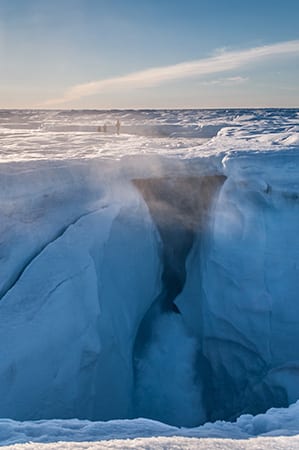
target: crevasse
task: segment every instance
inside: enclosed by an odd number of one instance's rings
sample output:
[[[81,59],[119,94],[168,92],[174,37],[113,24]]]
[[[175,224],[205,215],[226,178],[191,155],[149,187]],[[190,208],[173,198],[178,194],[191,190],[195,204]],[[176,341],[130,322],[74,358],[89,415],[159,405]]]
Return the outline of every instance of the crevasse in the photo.
[[[2,201],[2,228],[1,267],[3,291],[0,303],[0,399],[0,416],[18,419],[64,418],[73,417],[95,419],[128,418],[142,415],[176,425],[190,426],[216,419],[233,419],[245,412],[259,413],[273,406],[284,406],[298,399],[299,352],[295,344],[298,340],[299,242],[297,238],[299,218],[299,193],[296,157],[260,153],[256,156],[231,155],[225,158],[220,172],[197,173],[187,165],[168,172],[160,168],[159,177],[134,167],[122,167],[115,177],[85,166],[62,168],[59,183],[54,183],[49,170],[45,169],[48,186],[45,193],[27,185],[28,193],[21,200],[27,215],[18,215],[12,203]],[[82,180],[88,180],[82,193],[77,184],[78,172]],[[8,181],[13,184],[20,181],[16,178]]]

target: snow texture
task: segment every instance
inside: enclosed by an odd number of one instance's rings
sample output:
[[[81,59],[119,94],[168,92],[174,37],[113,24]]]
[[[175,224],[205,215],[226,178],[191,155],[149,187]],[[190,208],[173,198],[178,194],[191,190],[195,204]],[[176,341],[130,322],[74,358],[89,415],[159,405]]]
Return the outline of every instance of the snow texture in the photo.
[[[190,429],[174,427],[146,419],[122,420],[117,420],[105,422],[92,422],[85,420],[58,420],[27,422],[18,422],[8,419],[0,419],[0,441],[2,445],[11,448],[45,448],[32,443],[53,443],[48,448],[68,448],[68,442],[76,448],[74,442],[82,442],[82,448],[177,448],[190,448],[222,448],[251,448],[294,448],[298,445],[299,413],[299,401],[288,408],[271,409],[265,414],[260,414],[256,416],[248,415],[242,416],[234,423],[219,421]],[[88,440],[90,444],[83,444]],[[18,443],[23,445],[13,445]]]

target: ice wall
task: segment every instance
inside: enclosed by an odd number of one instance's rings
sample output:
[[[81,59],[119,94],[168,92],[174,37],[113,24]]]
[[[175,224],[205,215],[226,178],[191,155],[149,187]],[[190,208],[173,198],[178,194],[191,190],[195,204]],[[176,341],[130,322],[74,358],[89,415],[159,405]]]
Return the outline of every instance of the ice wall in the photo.
[[[215,419],[233,419],[244,412],[259,413],[272,406],[284,406],[298,399],[298,341],[299,244],[298,237],[299,209],[298,156],[295,151],[245,154],[232,153],[224,158],[220,170],[199,160],[177,162],[147,159],[123,162],[48,164],[25,164],[2,169],[1,185],[0,308],[0,416],[17,419],[70,418],[106,419],[145,416],[177,425],[191,426]]]
[[[104,194],[100,188],[97,192],[99,200],[94,211],[82,213],[87,205],[78,194],[74,200],[72,212],[79,216],[56,235],[57,222],[66,221],[69,213],[68,202],[60,210],[60,221],[52,219],[51,239],[46,227],[44,235],[38,230],[42,219],[29,214],[36,210],[36,197],[31,197],[27,204],[33,236],[22,235],[21,223],[16,223],[14,231],[17,249],[20,236],[24,238],[21,255],[15,266],[11,263],[9,268],[13,282],[0,301],[1,322],[0,327],[0,416],[22,419],[35,419],[59,417],[97,418],[128,417],[131,413],[132,387],[132,345],[141,319],[160,289],[160,265],[157,234],[144,203],[136,194],[135,188],[131,185],[114,183],[110,177],[112,188]],[[45,241],[38,252],[30,255],[29,262],[22,257],[36,234],[38,243],[40,233]],[[65,169],[63,178],[71,179],[71,174]],[[49,219],[49,209],[39,213]],[[15,243],[9,242],[12,257]],[[56,186],[58,190],[65,184],[62,178],[61,185]],[[82,196],[85,189],[82,185]]]
[[[299,212],[298,155],[288,152],[284,154],[260,154],[248,156],[233,155],[224,159],[224,171],[228,177],[214,203],[209,229],[204,245],[198,243],[189,258],[187,265],[187,281],[183,292],[176,302],[189,326],[198,337],[202,354],[209,364],[210,376],[206,384],[206,408],[210,419],[223,418],[232,419],[244,412],[258,413],[272,406],[285,406],[299,397],[298,381],[299,355],[297,346],[299,323],[298,296],[299,288],[299,245],[298,234]]]

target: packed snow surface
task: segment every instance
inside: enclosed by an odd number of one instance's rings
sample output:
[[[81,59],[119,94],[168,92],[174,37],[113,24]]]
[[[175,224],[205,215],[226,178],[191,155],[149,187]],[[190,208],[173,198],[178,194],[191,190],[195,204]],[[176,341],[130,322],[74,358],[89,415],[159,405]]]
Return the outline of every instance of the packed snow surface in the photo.
[[[7,419],[0,420],[0,441],[3,446],[12,449],[46,449],[75,448],[82,449],[123,448],[163,449],[167,448],[234,449],[262,449],[266,448],[285,449],[297,449],[299,442],[298,430],[299,424],[299,401],[286,409],[271,409],[265,414],[261,414],[254,417],[250,415],[243,415],[234,423],[220,421],[189,429],[172,427],[161,423],[145,419],[125,420],[117,420],[105,422],[92,422],[84,420],[58,420],[27,422],[17,422]],[[38,443],[45,443],[39,446]]]
[[[299,110],[112,111],[0,111],[0,418],[0,444],[7,445],[29,442],[47,442],[55,448],[66,448],[67,444],[55,441],[102,441],[89,448],[209,448],[210,444],[217,448],[297,448],[299,428],[298,398],[299,394],[299,309],[298,305],[299,279]],[[78,444],[73,448],[88,448],[88,444]],[[115,126],[118,119],[121,125],[119,135]]]
[[[235,149],[259,150],[280,149],[299,145],[298,128],[298,110],[273,110],[188,110],[98,111],[44,111],[0,110],[1,162],[23,160],[86,158],[117,158],[130,155],[163,155],[187,158],[198,156],[205,156]],[[120,134],[116,135],[116,119],[120,120]],[[107,132],[97,131],[100,126],[102,131],[105,124]]]

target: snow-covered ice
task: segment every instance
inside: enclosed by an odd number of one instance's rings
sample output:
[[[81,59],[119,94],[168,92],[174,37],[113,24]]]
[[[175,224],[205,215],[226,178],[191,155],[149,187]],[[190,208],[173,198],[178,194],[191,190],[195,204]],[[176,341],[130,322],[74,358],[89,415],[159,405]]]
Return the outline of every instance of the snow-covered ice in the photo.
[[[266,413],[255,416],[249,415],[243,415],[234,423],[219,421],[192,428],[178,428],[147,419],[119,420],[104,422],[93,422],[75,419],[69,420],[57,420],[26,422],[18,422],[8,419],[1,419],[0,424],[0,439],[3,446],[9,448],[33,449],[46,448],[77,448],[150,448],[154,449],[167,448],[194,448],[261,449],[268,448],[287,449],[298,448],[299,438],[298,434],[299,418],[299,401],[288,408],[277,409],[273,408]],[[38,443],[49,444],[44,446],[38,445]],[[76,446],[75,442],[82,444]]]
[[[299,434],[299,351],[297,346],[299,325],[298,295],[299,289],[299,110],[274,110],[145,111],[0,111],[0,418],[0,443],[4,445],[28,442],[83,441],[100,441],[101,448],[162,448],[168,446],[206,448],[210,438],[231,438],[237,441],[212,441],[215,448],[261,448],[270,439],[275,448],[296,448],[298,437],[273,438],[256,436],[285,436]],[[117,136],[115,125],[117,118],[121,123],[121,133]],[[106,123],[107,131],[96,131]]]
[[[163,155],[186,158],[201,156],[214,155],[222,151],[240,150],[281,149],[288,147],[298,146],[298,110],[191,110],[157,111],[153,110],[135,111],[44,111],[0,110],[1,162],[49,159],[64,160],[74,158],[118,158],[130,155]],[[121,132],[119,136],[115,134],[115,123],[118,118],[121,123]],[[102,126],[107,125],[107,133],[97,131],[98,126]]]

